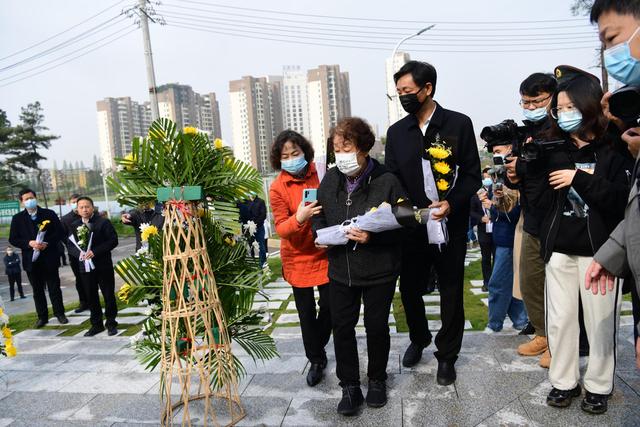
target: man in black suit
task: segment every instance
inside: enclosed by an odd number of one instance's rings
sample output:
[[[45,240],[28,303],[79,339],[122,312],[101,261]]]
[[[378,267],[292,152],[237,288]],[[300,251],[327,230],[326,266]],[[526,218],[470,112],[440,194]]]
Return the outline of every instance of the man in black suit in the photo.
[[[424,278],[433,264],[438,274],[441,300],[441,312],[442,326],[435,339],[437,350],[434,354],[438,360],[437,382],[441,385],[449,385],[455,381],[456,375],[454,365],[461,347],[465,321],[463,303],[464,264],[471,197],[481,186],[479,155],[472,123],[468,116],[445,109],[433,100],[436,87],[437,73],[433,66],[425,62],[409,61],[394,76],[399,97],[404,109],[410,114],[391,126],[388,131],[385,149],[385,164],[402,182],[413,204],[419,208],[432,207],[434,220],[445,220],[449,236],[447,245],[430,245],[425,227],[421,227],[421,232],[408,232],[404,239],[400,289],[410,333],[411,343],[403,356],[403,365],[409,367],[419,363],[424,348],[430,344],[432,336],[429,330],[422,295]],[[452,153],[449,163],[455,168],[456,181],[442,201],[429,200],[425,191],[423,168],[426,152],[437,139],[449,147]]]
[[[70,255],[80,260],[80,274],[91,315],[91,327],[85,336],[93,336],[107,329],[110,336],[118,334],[116,321],[117,307],[115,296],[115,284],[114,271],[111,252],[118,244],[117,234],[109,219],[94,214],[94,206],[91,198],[84,196],[77,199],[77,207],[80,218],[71,224],[71,230],[78,243],[78,229],[83,226],[87,226],[90,232],[91,248],[83,247],[83,253],[73,244],[69,247]],[[106,323],[103,325],[98,287],[104,297]],[[95,269],[86,269],[84,259],[92,261]]]
[[[69,201],[71,205],[71,211],[61,217],[61,221],[64,231],[64,235],[63,242],[66,242],[67,250],[71,255],[71,243],[68,239],[68,235],[72,234],[71,225],[74,222],[80,219],[80,217],[77,212],[77,201],[80,195],[76,193],[70,196]],[[74,274],[76,291],[77,291],[80,304],[78,308],[73,311],[76,313],[80,313],[88,309],[88,304],[86,300],[80,275],[79,264],[78,258],[70,255],[69,258],[69,263]]]
[[[33,289],[33,294],[38,320],[35,326],[39,329],[48,323],[48,308],[45,293],[45,286],[48,290],[53,312],[61,324],[67,324],[68,320],[65,315],[65,310],[60,287],[58,242],[63,238],[63,228],[55,212],[38,206],[35,191],[28,189],[22,189],[19,193],[19,198],[25,209],[12,217],[9,240],[12,245],[21,249],[23,260],[23,268],[27,273],[28,278]],[[38,232],[40,226],[43,226],[45,233],[44,240],[40,243],[36,241]],[[36,260],[32,262],[34,250],[38,250],[39,254]]]
[[[121,215],[121,220],[123,224],[133,227],[136,239],[136,251],[142,247],[140,225],[145,223],[156,226],[160,230],[163,226],[164,218],[162,214],[162,204],[158,203],[154,205],[152,204],[145,206],[140,209],[135,209]]]

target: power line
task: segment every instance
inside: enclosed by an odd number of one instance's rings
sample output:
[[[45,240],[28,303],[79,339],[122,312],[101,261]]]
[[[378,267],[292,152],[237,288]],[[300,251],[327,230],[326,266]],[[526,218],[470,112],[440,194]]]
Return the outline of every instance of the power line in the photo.
[[[472,35],[464,34],[453,34],[449,35],[437,34],[430,32],[427,37],[436,40],[445,40],[460,39],[464,41],[532,41],[555,40],[559,37],[563,37],[563,40],[572,39],[593,39],[598,36],[595,32],[585,33],[559,33],[540,35],[529,35],[531,34],[505,36],[497,34]],[[192,21],[212,23],[218,25],[231,25],[235,27],[239,26],[248,28],[271,29],[282,29],[281,25],[277,24],[235,19],[233,20],[222,20],[213,18],[205,17],[201,14],[199,15],[162,11],[165,17],[181,19],[188,19]],[[406,35],[406,33],[396,33],[385,31],[351,30],[345,29],[323,28],[314,28],[323,31],[328,31],[338,33],[333,35],[342,35],[346,37],[375,38],[392,40],[397,41],[398,37]],[[309,34],[316,32],[307,30],[315,29],[308,26],[286,25],[286,29],[295,29],[299,32]],[[372,37],[371,35],[375,36],[380,35],[385,37]]]
[[[121,15],[117,15],[81,33],[76,35],[65,41],[51,47],[45,50],[23,59],[13,64],[0,68],[0,73],[35,60],[55,52],[78,42],[83,38],[88,37],[94,34],[102,31],[118,23],[118,19],[121,21],[127,19]]]
[[[181,5],[179,6],[171,4],[163,3],[161,7],[169,7],[178,8],[182,10],[190,10],[202,13],[230,16],[236,16],[245,18],[260,19],[264,20],[298,24],[303,23],[307,24],[354,28],[363,28],[392,30],[417,31],[421,28],[415,27],[395,27],[381,26],[376,24],[364,25],[341,23],[333,23],[282,18],[258,16],[231,12],[223,12],[185,6]],[[543,30],[573,28],[591,28],[586,24],[581,25],[565,25],[553,27],[533,27],[503,28],[442,28],[442,26],[436,27],[431,31],[450,32],[472,32],[476,33],[482,31],[488,32],[497,31],[516,31]],[[434,22],[432,21],[414,21],[419,24],[423,25]]]
[[[78,27],[87,22],[111,9],[116,6],[125,1],[126,0],[120,0],[114,4],[104,9],[84,20],[74,25],[39,42],[24,48],[11,54],[4,57],[0,58],[0,62],[11,57],[15,56],[28,50],[43,44]]]
[[[33,71],[60,60],[75,54],[79,52],[113,36],[124,31],[126,29],[130,27],[130,25],[121,28],[110,34],[83,46],[62,56],[58,57],[34,67],[6,77],[0,78],[0,81],[5,81],[29,72]]]
[[[311,14],[277,11],[275,10],[251,8],[225,5],[214,3],[192,0],[177,0],[184,3],[204,5],[209,7],[258,12],[290,16],[296,16],[342,20],[365,21],[383,22],[404,23],[424,23],[424,21],[399,20],[379,18],[362,18],[328,15]],[[440,21],[430,20],[429,23],[442,24],[486,24],[490,25],[511,24],[546,23],[556,23],[567,22],[584,21],[584,18],[568,18],[570,19],[546,20],[510,21]]]
[[[502,41],[515,42],[520,46],[525,45],[529,46],[544,45],[557,45],[571,43],[590,43],[597,39],[595,35],[585,38],[568,39],[564,38],[560,41],[556,38],[534,39],[527,39],[523,40],[513,39],[493,39],[487,40],[473,39],[451,40],[450,36],[445,39],[438,38],[433,40],[440,43],[411,41],[410,44],[418,46],[461,46],[455,43],[462,43],[465,45],[476,42],[483,43],[483,45],[470,45],[473,46],[483,46],[489,44],[493,46],[516,46],[512,43],[506,44],[502,44],[496,43]],[[288,25],[286,29],[241,24],[237,21],[231,22],[227,22],[208,19],[188,18],[171,14],[164,13],[165,17],[175,19],[177,23],[184,24],[192,24],[193,21],[214,24],[218,27],[232,27],[230,28],[221,28],[233,30],[237,28],[245,28],[251,30],[265,30],[274,35],[283,35],[276,32],[291,33],[292,28]],[[376,35],[360,34],[335,34],[317,31],[294,30],[297,37],[300,34],[306,34],[337,37],[344,37],[349,41],[360,42],[360,40],[348,40],[350,38],[363,38],[368,39],[361,42],[366,44],[375,43],[372,39],[383,40],[387,40],[387,43],[395,43],[398,37],[392,37]],[[431,35],[427,39],[434,39]],[[306,38],[303,35],[298,37]],[[207,25],[200,24],[202,27]],[[441,43],[447,41],[449,43]]]
[[[96,47],[59,64],[53,66],[32,74],[23,77],[7,83],[0,85],[0,88],[5,87],[26,79],[32,77],[36,76],[45,72],[61,66],[74,60],[84,56],[99,49],[112,43],[128,35],[137,30],[137,28],[133,28],[133,29],[129,31],[114,39],[97,46]]]
[[[319,42],[307,42],[299,41],[295,38],[288,39],[274,38],[278,36],[273,34],[273,37],[261,37],[249,35],[244,32],[240,33],[234,32],[216,30],[205,27],[188,26],[168,23],[167,25],[171,27],[216,34],[260,40],[265,40],[281,42],[293,44],[330,47],[347,48],[382,51],[388,51],[388,48],[380,48],[368,46],[351,45]],[[414,52],[437,53],[505,53],[528,52],[559,51],[564,51],[568,49],[595,49],[600,46],[569,46],[558,48],[524,49],[502,50],[437,50],[431,49],[427,50],[413,49]]]

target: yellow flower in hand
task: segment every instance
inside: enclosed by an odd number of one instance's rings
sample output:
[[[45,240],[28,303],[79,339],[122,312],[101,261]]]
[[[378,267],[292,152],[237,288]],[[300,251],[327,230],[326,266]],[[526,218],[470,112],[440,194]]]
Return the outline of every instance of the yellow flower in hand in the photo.
[[[445,175],[449,174],[451,171],[451,167],[447,163],[443,161],[438,162],[434,164],[434,169],[439,173]]]
[[[198,129],[195,127],[188,126],[183,129],[183,133],[186,135],[197,135],[198,133]]]
[[[446,180],[442,179],[439,179],[436,184],[439,191],[445,191],[449,189],[449,184]]]
[[[441,146],[432,146],[431,148],[427,149],[427,151],[431,157],[436,158],[434,159],[442,160],[448,158],[451,154],[450,150]]]
[[[223,148],[224,145],[222,140],[220,138],[216,138],[214,141],[214,148],[219,149]]]
[[[50,220],[45,220],[40,224],[39,229],[39,231],[43,231],[50,222]]]
[[[17,353],[17,352],[16,348],[12,345],[6,345],[5,350],[6,353],[8,357],[15,357]]]

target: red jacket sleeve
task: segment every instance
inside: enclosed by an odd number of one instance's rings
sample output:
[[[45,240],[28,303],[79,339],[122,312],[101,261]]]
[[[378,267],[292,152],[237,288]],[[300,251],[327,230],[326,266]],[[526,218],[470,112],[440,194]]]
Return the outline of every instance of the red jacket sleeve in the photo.
[[[299,224],[296,218],[295,213],[291,214],[287,203],[286,194],[283,194],[285,190],[276,180],[270,188],[270,200],[273,213],[276,231],[281,238],[288,239],[293,235],[303,229],[304,224]]]

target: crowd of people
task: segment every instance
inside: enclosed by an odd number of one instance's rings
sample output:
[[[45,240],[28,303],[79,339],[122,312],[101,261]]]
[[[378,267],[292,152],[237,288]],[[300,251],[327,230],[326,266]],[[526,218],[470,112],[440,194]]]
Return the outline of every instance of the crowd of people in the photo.
[[[472,122],[466,115],[446,109],[434,100],[437,78],[436,68],[425,62],[409,61],[394,76],[399,99],[408,116],[392,125],[387,132],[384,166],[368,155],[375,140],[369,124],[357,117],[344,118],[332,129],[328,144],[335,154],[335,164],[319,182],[310,143],[301,135],[288,129],[278,136],[272,147],[271,164],[280,173],[269,191],[277,230],[282,240],[281,253],[284,278],[293,286],[305,350],[311,364],[306,381],[310,387],[321,381],[326,363],[325,347],[332,331],[342,396],[336,412],[354,416],[364,403],[373,408],[386,405],[386,367],[389,350],[388,314],[398,279],[409,332],[409,343],[401,361],[406,368],[419,364],[424,350],[433,341],[422,298],[433,270],[437,273],[442,325],[435,337],[438,385],[451,385],[456,379],[455,363],[461,348],[464,328],[463,277],[467,242],[477,240],[481,248],[483,284],[489,295],[489,320],[485,333],[500,332],[508,315],[515,329],[534,338],[516,348],[521,356],[540,356],[539,364],[548,369],[551,385],[546,404],[565,408],[586,389],[580,407],[591,415],[605,413],[613,389],[617,334],[622,292],[633,291],[634,314],[638,323],[637,279],[640,266],[638,255],[638,170],[634,163],[640,144],[638,123],[625,123],[611,115],[598,78],[575,67],[560,65],[550,73],[533,73],[519,87],[524,126],[503,122],[482,135],[495,162],[481,170]],[[613,77],[626,84],[640,85],[640,6],[637,2],[596,0],[590,20],[598,25],[605,50],[605,64]],[[347,244],[327,246],[314,243],[320,230],[341,224],[382,204],[409,199],[416,209],[430,209],[431,220],[439,221],[446,232],[444,241],[435,242],[428,225],[372,233],[351,225],[346,231]],[[368,357],[366,398],[361,388],[355,327],[363,304]],[[452,164],[434,166],[429,154],[434,147],[445,150]],[[451,165],[453,181],[435,184],[445,197],[431,191],[434,172],[448,174]],[[581,386],[579,369],[579,355],[590,357]],[[315,188],[318,196],[311,200],[302,195]],[[317,287],[320,297],[317,307],[312,288]],[[478,238],[469,230],[477,226]]]
[[[436,382],[444,387],[457,381],[455,365],[462,346],[465,320],[463,300],[465,259],[471,227],[476,227],[482,258],[483,288],[489,293],[487,334],[502,332],[508,315],[515,330],[534,337],[513,350],[523,356],[540,356],[539,364],[548,369],[552,387],[546,399],[549,406],[566,407],[585,390],[580,408],[593,415],[606,412],[614,384],[617,333],[623,293],[632,291],[635,321],[639,322],[640,225],[638,161],[640,127],[611,115],[609,108],[610,93],[604,94],[598,77],[569,65],[559,65],[550,73],[533,73],[521,82],[519,93],[524,125],[506,121],[481,132],[494,163],[482,169],[471,118],[436,103],[437,71],[429,62],[409,61],[393,75],[399,99],[408,115],[388,128],[383,165],[369,155],[376,138],[366,121],[355,116],[342,119],[331,130],[327,145],[335,155],[335,165],[320,178],[312,146],[303,135],[287,129],[271,145],[270,162],[279,173],[270,188],[269,198],[280,246],[283,278],[292,286],[306,356],[311,364],[306,380],[311,388],[322,381],[327,364],[326,346],[332,333],[337,374],[343,394],[336,411],[344,415],[356,415],[363,404],[380,408],[387,403],[387,367],[390,345],[388,316],[398,281],[410,340],[401,360],[405,368],[420,364],[424,350],[435,341]],[[117,333],[112,251],[119,243],[111,222],[95,214],[92,199],[74,194],[72,211],[60,220],[53,211],[39,207],[33,189],[21,190],[19,198],[25,209],[13,218],[9,241],[22,251],[22,265],[33,289],[39,328],[48,323],[47,288],[55,316],[61,324],[67,323],[60,287],[58,241],[67,247],[80,303],[77,312],[90,310],[92,326],[87,337],[107,329],[110,335]],[[629,0],[595,0],[590,19],[598,25],[604,48],[604,63],[612,76],[625,84],[640,86],[640,3]],[[373,233],[351,225],[345,232],[347,243],[328,246],[317,243],[318,233],[385,204],[409,200],[416,210],[429,210],[427,223]],[[266,204],[256,193],[238,205],[243,228],[252,230],[260,265],[266,264]],[[430,290],[431,275],[437,273],[441,326],[434,338],[428,322],[422,295]],[[367,345],[367,394],[362,394],[356,329],[362,305]],[[157,206],[122,215],[122,221],[138,230],[140,223],[163,222]],[[4,258],[13,301],[15,284],[21,297],[20,259],[10,247]],[[579,355],[588,355],[587,367],[580,385]],[[106,324],[102,318],[98,288],[104,296]],[[640,343],[636,329],[636,350],[640,369]],[[437,173],[451,178],[436,180]]]

